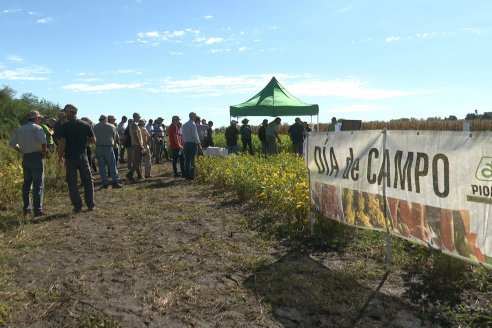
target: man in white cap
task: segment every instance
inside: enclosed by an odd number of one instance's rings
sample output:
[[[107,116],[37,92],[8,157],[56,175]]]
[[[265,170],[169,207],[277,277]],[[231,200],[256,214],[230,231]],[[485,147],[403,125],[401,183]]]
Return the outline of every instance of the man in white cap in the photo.
[[[67,116],[67,121],[61,125],[58,152],[60,164],[65,164],[66,170],[66,176],[70,199],[75,213],[81,212],[82,208],[82,201],[79,190],[79,186],[77,181],[78,171],[84,188],[84,201],[90,212],[95,208],[94,195],[94,187],[92,173],[90,167],[86,149],[88,144],[95,144],[96,140],[92,126],[88,123],[82,120],[77,119],[77,107],[71,104],[68,104],[63,108]]]
[[[118,134],[114,125],[110,124],[106,115],[101,115],[99,119],[99,123],[94,126],[94,132],[96,139],[96,149],[95,151],[102,183],[101,189],[107,189],[109,185],[106,166],[109,170],[113,189],[122,187],[118,180],[119,179],[115,156],[113,148],[118,144]]]
[[[39,124],[42,117],[38,111],[33,110],[28,112],[27,116],[28,122],[24,125],[17,129],[9,141],[9,146],[23,154],[22,162],[23,174],[22,196],[23,202],[23,214],[26,215],[30,214],[31,210],[29,198],[32,184],[32,194],[33,202],[32,207],[35,218],[44,215],[42,211],[43,199],[44,175],[44,160],[47,150],[47,142],[45,133]]]

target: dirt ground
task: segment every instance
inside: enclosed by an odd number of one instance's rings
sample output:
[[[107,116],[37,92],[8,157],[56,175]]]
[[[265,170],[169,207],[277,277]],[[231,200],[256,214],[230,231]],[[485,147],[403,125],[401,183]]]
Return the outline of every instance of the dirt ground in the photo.
[[[47,216],[2,233],[0,250],[3,287],[0,296],[8,306],[4,312],[5,326],[10,327],[409,327],[433,327],[450,325],[438,319],[426,316],[416,304],[403,297],[408,288],[397,271],[385,276],[384,268],[373,269],[372,277],[360,282],[341,269],[352,259],[346,254],[335,252],[314,252],[291,246],[279,240],[263,238],[258,232],[245,227],[244,221],[257,214],[250,206],[238,203],[231,195],[216,194],[205,185],[172,177],[169,162],[154,167],[154,177],[125,185],[121,190],[96,190],[96,211],[72,214],[67,193],[51,194],[46,201]],[[369,261],[367,269],[378,265]]]

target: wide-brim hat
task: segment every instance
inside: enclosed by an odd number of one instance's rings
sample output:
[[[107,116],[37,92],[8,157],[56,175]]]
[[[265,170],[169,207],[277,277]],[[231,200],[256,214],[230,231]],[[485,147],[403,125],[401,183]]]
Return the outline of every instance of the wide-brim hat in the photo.
[[[240,122],[244,123],[248,123],[249,121],[249,119],[245,118]]]
[[[100,115],[99,121],[105,121],[108,117],[106,115],[102,114],[103,115]]]

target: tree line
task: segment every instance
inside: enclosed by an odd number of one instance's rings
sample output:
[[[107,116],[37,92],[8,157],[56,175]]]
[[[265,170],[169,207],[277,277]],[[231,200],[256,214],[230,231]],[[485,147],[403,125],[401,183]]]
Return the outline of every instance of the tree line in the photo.
[[[16,91],[6,85],[0,91],[0,139],[8,138],[20,125],[24,124],[28,111],[33,110],[39,111],[42,115],[57,118],[58,113],[61,109],[60,105],[44,99],[40,99],[32,93],[24,93],[19,98],[15,98]],[[492,112],[487,112],[479,115],[477,110],[466,115],[465,120],[488,120],[492,119]],[[451,115],[443,119],[439,117],[429,117],[426,121],[437,121],[435,120],[454,121],[459,119],[455,116]],[[410,118],[401,118],[397,120],[391,120],[392,123],[401,122],[423,121],[422,119]],[[285,124],[285,129],[288,129],[288,125]]]
[[[0,91],[0,139],[8,138],[19,126],[25,123],[27,114],[31,110],[38,110],[42,115],[56,118],[61,108],[58,104],[52,102],[44,99],[40,99],[31,93],[25,93],[20,96],[20,98],[16,98],[16,91],[5,85]]]

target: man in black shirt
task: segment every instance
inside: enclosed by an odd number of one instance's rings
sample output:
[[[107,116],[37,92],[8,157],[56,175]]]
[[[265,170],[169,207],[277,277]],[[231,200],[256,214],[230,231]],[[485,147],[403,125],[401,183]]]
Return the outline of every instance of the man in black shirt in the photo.
[[[77,176],[77,171],[79,171],[84,189],[84,197],[85,203],[89,210],[93,210],[95,206],[94,199],[94,188],[93,179],[87,155],[86,148],[88,144],[95,144],[96,140],[93,130],[90,124],[81,120],[77,119],[77,109],[74,105],[68,104],[64,109],[68,120],[62,124],[60,131],[60,136],[58,152],[60,164],[65,164],[66,168],[66,177],[71,201],[76,213],[80,212],[82,207],[82,200],[78,189]]]
[[[267,153],[267,149],[266,132],[266,128],[268,124],[268,120],[266,119],[264,119],[258,131],[258,135],[260,142],[261,140],[262,148],[262,153],[265,154]]]
[[[293,147],[293,152],[301,156],[303,155],[303,143],[305,134],[305,130],[301,120],[300,118],[296,118],[294,124],[290,126],[288,131]]]
[[[236,120],[232,120],[230,126],[226,128],[225,132],[225,136],[228,153],[229,154],[237,154],[239,150],[237,142],[238,142],[239,132],[237,128],[236,127],[237,122]]]

